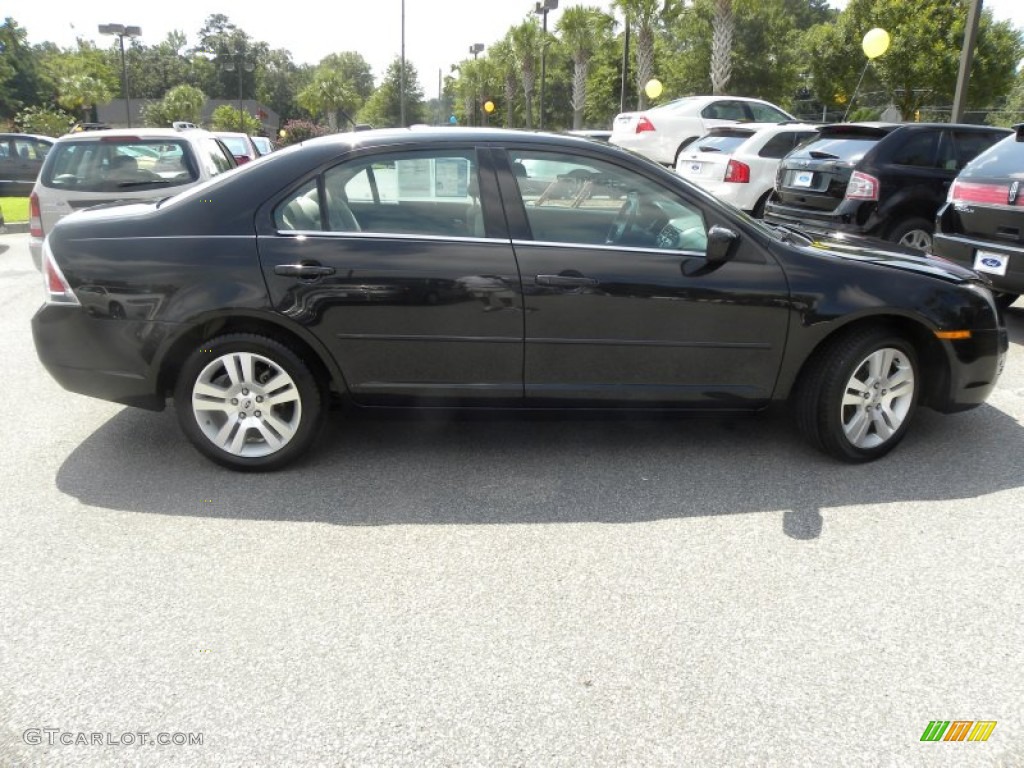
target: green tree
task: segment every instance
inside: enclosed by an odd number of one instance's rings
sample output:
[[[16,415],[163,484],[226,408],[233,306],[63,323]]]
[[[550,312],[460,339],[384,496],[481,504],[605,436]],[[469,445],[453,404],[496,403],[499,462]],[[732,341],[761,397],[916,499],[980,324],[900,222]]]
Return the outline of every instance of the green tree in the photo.
[[[356,94],[361,106],[372,94],[375,87],[372,69],[367,61],[360,53],[352,51],[346,51],[338,53],[332,53],[322,59],[318,65],[318,71],[332,70],[341,78],[342,82]]]
[[[614,19],[597,7],[574,6],[566,9],[558,23],[556,30],[561,36],[561,42],[571,56],[573,67],[571,104],[573,111],[573,129],[578,130],[582,128],[586,106],[587,84],[591,60],[602,41],[610,37]]]
[[[723,94],[731,78],[732,72],[732,57],[733,39],[736,26],[732,0],[715,0],[712,27],[712,44],[710,68],[710,76],[713,94]]]
[[[57,137],[65,135],[76,120],[67,113],[56,108],[44,106],[33,106],[24,109],[16,115],[14,122],[18,131],[28,133]]]
[[[313,114],[325,114],[330,132],[335,132],[339,129],[337,119],[339,110],[344,111],[347,119],[361,104],[357,93],[337,72],[321,68],[315,76],[312,82],[297,94],[296,100],[299,106]]]
[[[533,17],[527,19],[511,30],[511,40],[516,62],[519,68],[524,97],[524,119],[526,130],[532,129],[532,100],[536,78],[536,63],[540,57],[542,42],[542,30]]]
[[[492,62],[504,96],[501,108],[505,127],[511,128],[515,125],[516,102],[515,98],[518,88],[519,78],[518,67],[510,33],[508,33],[500,40],[491,46],[488,52],[488,57]]]
[[[1024,122],[1024,70],[1018,76],[1016,83],[1008,95],[1004,103],[999,110],[989,114],[987,120],[989,124],[1008,127]]]
[[[401,106],[400,101],[401,85],[401,61],[397,56],[389,65],[383,80],[359,112],[358,122],[368,123],[376,127],[398,127],[401,123]],[[424,122],[423,90],[419,83],[416,68],[407,60],[405,65],[406,97],[406,123],[411,124]]]
[[[170,127],[175,121],[184,121],[199,124],[201,120],[203,107],[206,101],[206,97],[201,90],[193,86],[187,85],[180,85],[168,91],[161,101],[152,103],[146,106],[143,111],[144,119],[147,125],[159,127]]]
[[[225,103],[215,108],[211,116],[212,129],[216,131],[233,132],[242,132],[252,135],[260,133],[262,129],[262,124],[258,118],[244,111],[239,111],[237,107]]]
[[[905,117],[926,105],[948,105],[952,102],[970,0],[851,0],[834,24],[815,27],[809,35],[807,47],[816,90],[825,97],[851,98],[866,60],[861,45],[864,34],[875,26],[885,29],[891,37],[890,49],[871,63],[860,92],[881,91],[883,99],[896,105]],[[982,12],[967,101],[969,107],[989,106],[1002,100],[1013,86],[1017,64],[1024,52],[1020,34],[1007,22],[995,22],[987,9]],[[859,97],[856,106],[868,106]]]
[[[27,41],[27,33],[12,17],[7,17],[0,27],[0,118],[11,118],[24,107],[41,103],[40,99],[45,97],[45,92],[34,54]]]
[[[634,71],[638,94],[638,109],[645,109],[647,105],[647,97],[644,89],[645,85],[653,76],[655,69],[655,40],[661,25],[677,16],[681,8],[678,0],[613,0],[613,6],[623,11],[631,28],[634,42],[633,47],[635,60]]]

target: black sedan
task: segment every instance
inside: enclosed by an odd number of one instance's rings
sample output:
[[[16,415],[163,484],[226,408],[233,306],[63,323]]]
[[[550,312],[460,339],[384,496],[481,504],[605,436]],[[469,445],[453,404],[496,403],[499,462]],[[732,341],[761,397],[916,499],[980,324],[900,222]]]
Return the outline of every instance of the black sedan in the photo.
[[[66,216],[50,233],[43,251],[46,302],[31,321],[39,358],[60,384],[76,392],[158,411],[173,396],[182,430],[203,454],[228,467],[246,470],[279,468],[306,451],[335,395],[359,406],[683,409],[719,413],[754,412],[776,401],[792,401],[799,427],[813,444],[844,461],[865,461],[884,455],[904,436],[918,404],[949,413],[980,405],[994,388],[1009,344],[990,290],[978,274],[945,261],[847,243],[814,241],[791,229],[758,223],[655,164],[620,149],[579,138],[505,131],[441,128],[360,132],[311,140],[159,203],[107,207]]]

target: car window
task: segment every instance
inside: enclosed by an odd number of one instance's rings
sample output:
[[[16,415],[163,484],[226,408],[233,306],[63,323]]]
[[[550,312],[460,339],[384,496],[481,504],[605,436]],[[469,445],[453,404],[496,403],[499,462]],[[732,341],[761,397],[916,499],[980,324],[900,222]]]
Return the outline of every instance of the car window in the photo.
[[[318,231],[322,230],[320,198],[316,179],[313,179],[288,197],[276,207],[274,215],[275,225],[278,230],[303,231]]]
[[[44,159],[49,146],[43,142],[39,142],[33,139],[15,139],[13,143],[15,156],[23,160],[28,160],[40,162]]]
[[[748,115],[744,109],[742,102],[730,100],[721,100],[712,103],[705,107],[701,114],[705,119],[724,119],[740,121],[748,119]]]
[[[1002,138],[1002,134],[995,134],[978,131],[960,131],[953,131],[956,147],[956,170],[960,170],[981,153]]]
[[[747,102],[746,105],[750,111],[754,122],[765,123],[778,123],[790,121],[792,118],[784,112],[770,105],[757,102]]]
[[[940,131],[927,130],[912,133],[904,140],[903,144],[894,150],[891,159],[892,164],[920,167],[938,167],[937,153],[940,135]]]
[[[751,138],[752,133],[737,131],[723,131],[706,135],[694,141],[688,146],[688,150],[692,149],[703,152],[715,152],[727,154],[731,154],[741,145]]]
[[[852,163],[858,162],[870,151],[875,148],[882,135],[870,136],[858,131],[851,131],[847,133],[839,131],[829,131],[804,144],[794,152],[794,157],[821,159],[837,159]]]
[[[673,192],[633,172],[597,159],[566,154],[510,149],[509,155],[533,238],[538,241],[587,245],[605,245],[612,244],[704,252],[707,244],[706,229],[702,213]]]
[[[436,151],[396,152],[353,160],[330,169],[324,174],[325,201],[329,226],[332,231],[353,231],[456,237],[484,237],[484,223],[477,179],[477,162],[474,150],[445,149]]]
[[[84,191],[113,191],[130,188],[142,189],[174,186],[191,183],[198,178],[197,170],[181,163],[173,164],[162,162],[162,158],[168,154],[168,147],[174,147],[173,152],[183,153],[183,142],[163,139],[147,139],[132,137],[109,137],[102,140],[80,140],[60,141],[51,148],[54,158],[44,168],[43,182],[46,186]]]
[[[1015,135],[1009,135],[985,151],[969,162],[960,174],[960,178],[993,178],[1024,179],[1024,142],[1017,141]]]
[[[761,157],[776,159],[782,158],[802,142],[816,135],[815,131],[783,131],[770,138],[757,154]]]
[[[209,176],[214,176],[236,167],[233,157],[223,144],[213,137],[204,137],[202,141],[202,150],[200,154]]]

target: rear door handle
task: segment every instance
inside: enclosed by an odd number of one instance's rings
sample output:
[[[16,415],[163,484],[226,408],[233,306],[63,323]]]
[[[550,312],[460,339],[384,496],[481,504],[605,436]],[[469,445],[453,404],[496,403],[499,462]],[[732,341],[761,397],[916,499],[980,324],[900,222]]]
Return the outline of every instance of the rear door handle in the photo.
[[[331,275],[335,273],[334,268],[317,264],[283,264],[275,266],[274,271],[277,275],[303,278],[308,279]]]
[[[569,287],[588,286],[595,286],[599,284],[599,280],[582,276],[552,275],[542,274],[535,277],[536,283],[540,285]]]

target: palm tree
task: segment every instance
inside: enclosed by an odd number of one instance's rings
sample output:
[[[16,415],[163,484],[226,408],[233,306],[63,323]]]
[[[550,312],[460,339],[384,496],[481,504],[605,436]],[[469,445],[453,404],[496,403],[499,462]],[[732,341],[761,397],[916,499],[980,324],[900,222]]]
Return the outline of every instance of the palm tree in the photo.
[[[732,71],[732,49],[735,24],[735,18],[732,5],[732,0],[715,0],[712,30],[712,43],[710,73],[713,94],[718,95],[724,93],[730,79]]]
[[[536,77],[536,60],[540,55],[542,42],[541,37],[542,33],[535,19],[529,18],[511,30],[511,40],[516,61],[520,70],[524,95],[525,119],[525,126],[527,130],[532,129],[532,98]]]
[[[570,52],[574,66],[572,94],[573,120],[573,130],[582,129],[586,97],[586,85],[590,60],[602,38],[610,33],[614,20],[600,9],[595,7],[573,6],[565,10],[557,26],[557,30],[561,35],[562,42]]]
[[[647,105],[644,86],[651,79],[654,69],[654,46],[656,26],[660,20],[669,16],[677,10],[678,0],[613,0],[613,6],[623,11],[635,37],[635,74],[639,96],[637,109],[645,109]]]
[[[321,70],[310,84],[300,91],[296,97],[297,103],[304,109],[314,114],[325,113],[327,117],[330,131],[335,133],[338,129],[337,124],[338,110],[348,106],[350,110],[354,111],[354,107],[358,105],[358,96],[339,74],[330,70]]]
[[[504,101],[505,127],[512,128],[514,121],[514,104],[518,81],[518,66],[511,38],[511,32],[499,41],[490,46],[488,57],[494,64],[503,86],[504,94]]]

